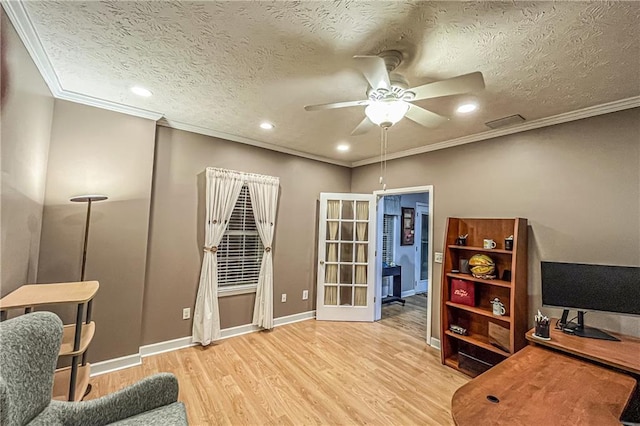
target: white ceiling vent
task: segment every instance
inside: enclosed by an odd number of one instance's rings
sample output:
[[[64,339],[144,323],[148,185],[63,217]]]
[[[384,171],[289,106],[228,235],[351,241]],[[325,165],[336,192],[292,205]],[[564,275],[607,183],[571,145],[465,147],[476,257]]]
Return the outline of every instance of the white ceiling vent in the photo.
[[[490,121],[485,123],[485,125],[493,129],[519,124],[525,121],[525,118],[518,114],[505,117],[496,120]]]

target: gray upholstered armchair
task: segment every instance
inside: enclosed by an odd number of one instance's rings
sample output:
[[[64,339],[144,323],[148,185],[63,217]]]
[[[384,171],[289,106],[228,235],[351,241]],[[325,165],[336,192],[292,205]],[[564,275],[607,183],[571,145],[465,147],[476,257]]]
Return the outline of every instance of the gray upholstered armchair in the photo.
[[[98,399],[84,402],[60,402],[51,400],[54,372],[62,337],[62,323],[56,315],[48,312],[39,312],[25,315],[0,323],[0,425],[14,426],[31,425],[104,425],[108,424],[129,425],[187,425],[184,404],[177,402],[178,386],[176,378],[170,374],[160,374],[149,377],[123,390]]]

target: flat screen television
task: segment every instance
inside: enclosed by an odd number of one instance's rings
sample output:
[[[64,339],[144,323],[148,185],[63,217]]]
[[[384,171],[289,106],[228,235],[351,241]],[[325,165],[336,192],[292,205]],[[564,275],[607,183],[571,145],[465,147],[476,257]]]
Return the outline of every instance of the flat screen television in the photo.
[[[628,315],[640,315],[640,267],[616,266],[555,262],[541,261],[542,300],[543,306],[563,308],[564,312],[559,324],[565,332],[583,337],[587,337],[611,340],[619,340],[614,337],[595,328],[586,327],[584,323],[584,311],[592,311]],[[578,323],[567,323],[569,309],[578,310]]]

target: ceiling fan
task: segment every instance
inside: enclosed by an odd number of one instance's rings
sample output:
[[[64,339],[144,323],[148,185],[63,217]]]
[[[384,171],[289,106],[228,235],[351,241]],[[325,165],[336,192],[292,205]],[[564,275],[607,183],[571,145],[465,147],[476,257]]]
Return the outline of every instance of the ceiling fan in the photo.
[[[367,92],[367,99],[361,100],[331,103],[318,105],[305,106],[305,111],[312,111],[360,106],[365,106],[365,119],[352,131],[351,135],[362,135],[376,126],[388,128],[405,117],[425,127],[436,127],[449,119],[411,103],[419,100],[466,93],[485,88],[482,72],[475,72],[411,88],[405,78],[400,74],[393,72],[402,62],[403,56],[401,52],[395,50],[383,51],[377,56],[353,56],[357,66],[369,83],[369,88]]]

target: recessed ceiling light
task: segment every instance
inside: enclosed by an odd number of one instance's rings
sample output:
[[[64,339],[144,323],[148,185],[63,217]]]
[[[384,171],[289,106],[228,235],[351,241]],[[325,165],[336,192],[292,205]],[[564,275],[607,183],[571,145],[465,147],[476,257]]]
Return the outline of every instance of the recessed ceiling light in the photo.
[[[274,128],[275,126],[271,123],[267,122],[264,122],[260,123],[260,128],[264,129],[265,130],[270,130]]]
[[[460,113],[468,113],[476,110],[477,109],[477,105],[473,103],[467,103],[461,105],[457,108],[457,112]]]
[[[135,86],[130,88],[130,90],[135,94],[139,96],[146,97],[150,97],[152,94],[153,93],[149,90],[145,88],[139,86]]]
[[[336,147],[336,148],[338,151],[345,152],[349,150],[350,148],[350,146],[346,144],[341,144]]]

